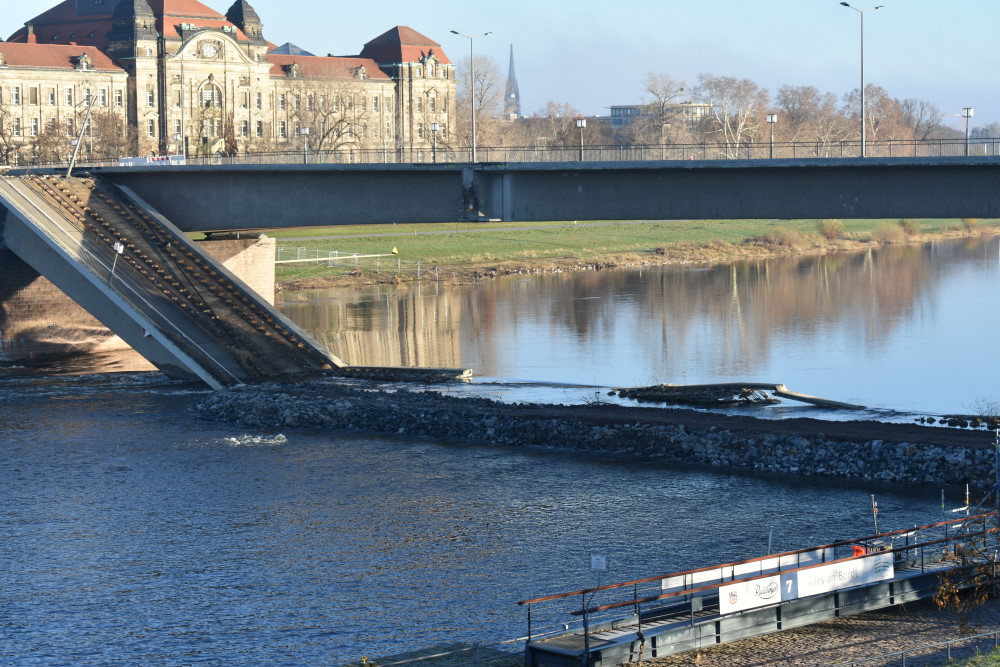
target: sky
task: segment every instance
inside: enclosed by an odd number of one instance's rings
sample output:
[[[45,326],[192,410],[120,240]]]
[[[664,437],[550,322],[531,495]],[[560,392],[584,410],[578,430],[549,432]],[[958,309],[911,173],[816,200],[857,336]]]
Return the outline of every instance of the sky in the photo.
[[[622,0],[597,3],[563,0],[441,0],[431,3],[383,0],[373,5],[325,0],[250,0],[263,21],[265,37],[276,44],[291,42],[317,55],[357,55],[365,43],[396,25],[406,25],[440,43],[444,52],[456,63],[468,58],[470,40],[451,34],[452,29],[467,35],[492,34],[474,39],[475,55],[492,57],[506,76],[510,48],[513,44],[523,113],[542,111],[548,101],[568,103],[586,115],[608,115],[610,105],[645,103],[644,81],[648,72],[665,73],[693,88],[700,73],[749,78],[773,93],[782,85],[809,85],[840,96],[860,85],[860,14],[834,0]],[[865,14],[865,81],[883,86],[892,97],[925,99],[940,107],[946,125],[964,130],[963,107],[974,107],[973,127],[1000,121],[1000,89],[996,80],[998,52],[993,46],[1000,21],[1000,0],[884,0],[885,7]],[[57,0],[1,0],[0,33],[6,38],[31,18],[57,4]],[[202,0],[205,5],[224,14],[233,0]],[[861,10],[876,6],[875,2],[850,2]]]

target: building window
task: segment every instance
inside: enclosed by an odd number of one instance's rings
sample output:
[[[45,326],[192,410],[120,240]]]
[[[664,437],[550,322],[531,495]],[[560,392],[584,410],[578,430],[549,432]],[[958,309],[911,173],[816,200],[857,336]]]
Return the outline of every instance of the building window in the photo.
[[[243,91],[241,97],[241,109],[248,109],[250,105],[250,91]]]
[[[216,108],[220,108],[222,99],[221,91],[216,85],[206,85],[202,90],[202,101],[205,108],[215,107]]]
[[[174,122],[174,128],[173,133],[176,134],[181,134],[182,131],[180,119],[175,119]]]
[[[152,48],[148,47],[145,50],[146,55],[147,57],[151,57],[153,56],[153,52]]]
[[[379,110],[379,98],[380,97],[376,96],[373,99],[373,109],[372,107],[373,112],[378,112]]]
[[[99,89],[98,96],[98,104],[102,107],[106,107],[108,104],[108,100],[107,89]]]
[[[64,92],[64,104],[67,106],[74,106],[74,96],[72,88],[67,88]]]
[[[75,137],[75,119],[69,118],[66,122],[66,133],[68,137]]]
[[[12,132],[14,136],[18,137],[22,136],[22,126],[20,118],[16,117],[12,119]]]
[[[415,70],[415,76],[418,77],[422,77],[422,68],[418,67]]]
[[[246,138],[249,136],[250,126],[249,120],[241,120],[241,137]]]
[[[115,106],[121,108],[119,107],[123,107],[123,90],[115,90],[114,95]]]
[[[428,98],[428,107],[430,112],[435,112],[436,110],[436,98],[432,96]]]
[[[11,103],[15,105],[21,105],[21,92],[20,87],[12,87],[11,92]]]
[[[256,123],[256,137],[261,139],[264,135],[264,125],[263,121],[258,120]]]
[[[149,108],[155,108],[155,95],[154,90],[151,88],[147,90],[146,98],[147,106]]]
[[[154,119],[147,119],[147,133],[149,137],[156,137],[156,123]]]
[[[261,91],[256,93],[255,104],[255,108],[259,110],[262,109],[262,95]]]
[[[311,111],[314,107],[314,97],[311,93],[306,96],[306,109]]]
[[[420,113],[421,112],[423,111],[422,98],[418,97],[416,100],[416,112]]]
[[[301,107],[301,95],[296,94],[294,97],[294,109],[298,111]]]
[[[278,98],[278,106],[279,110],[286,110],[286,98],[285,94],[280,94]]]
[[[423,124],[421,123],[422,124],[417,124],[416,128],[417,130],[417,138],[419,139],[423,139],[424,133],[423,128]]]
[[[50,88],[46,90],[46,98],[48,106],[52,106],[56,105],[56,92],[54,88]]]
[[[91,100],[91,90],[88,88],[84,88],[83,91],[83,100],[84,102],[89,104]]]
[[[287,126],[285,121],[279,121],[278,128],[279,138],[283,139],[287,139]]]
[[[31,118],[29,122],[29,136],[34,137],[38,136],[39,128],[39,118]]]
[[[29,87],[29,105],[38,105],[39,101],[38,88],[36,87]]]

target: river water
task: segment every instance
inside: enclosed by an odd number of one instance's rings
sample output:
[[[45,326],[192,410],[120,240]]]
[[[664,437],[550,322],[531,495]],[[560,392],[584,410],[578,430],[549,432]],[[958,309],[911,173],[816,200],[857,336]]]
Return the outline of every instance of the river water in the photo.
[[[516,600],[597,584],[588,556],[603,553],[610,563],[603,584],[763,554],[771,528],[777,550],[871,533],[870,494],[878,495],[881,529],[903,528],[941,518],[940,489],[755,476],[592,454],[573,454],[320,430],[251,431],[198,420],[187,408],[206,391],[149,373],[37,375],[13,369],[0,376],[0,661],[20,665],[327,664],[454,642],[493,642],[523,636],[527,624]],[[283,309],[351,363],[471,366],[486,375],[477,391],[572,398],[591,390],[570,386],[767,377],[801,391],[891,408],[946,411],[990,393],[993,362],[985,342],[996,315],[997,243],[987,241],[881,251],[857,257],[765,262],[709,270],[667,269],[487,281],[471,288],[428,285],[399,292],[372,290],[284,295]]]

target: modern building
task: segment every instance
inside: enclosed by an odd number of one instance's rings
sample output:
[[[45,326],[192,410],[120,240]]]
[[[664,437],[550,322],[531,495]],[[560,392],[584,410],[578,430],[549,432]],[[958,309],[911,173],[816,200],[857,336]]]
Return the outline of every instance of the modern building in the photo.
[[[619,130],[643,118],[650,118],[654,115],[650,105],[618,105],[610,107],[612,125],[615,130]],[[671,116],[681,119],[689,125],[694,125],[712,115],[713,105],[709,103],[684,102],[670,105],[669,111]]]
[[[224,16],[197,0],[66,0],[33,19],[0,46],[0,159],[63,153],[82,125],[88,106],[95,115],[84,143],[87,150],[145,155],[174,153],[233,154],[248,151],[303,149],[349,153],[367,148],[398,152],[406,159],[432,145],[431,123],[437,123],[437,144],[447,146],[454,140],[456,84],[454,67],[438,43],[408,27],[397,26],[368,42],[357,56],[315,56],[287,42],[280,48],[265,38],[263,22],[247,0],[235,0]],[[106,151],[107,144],[115,144],[115,118],[121,150]]]

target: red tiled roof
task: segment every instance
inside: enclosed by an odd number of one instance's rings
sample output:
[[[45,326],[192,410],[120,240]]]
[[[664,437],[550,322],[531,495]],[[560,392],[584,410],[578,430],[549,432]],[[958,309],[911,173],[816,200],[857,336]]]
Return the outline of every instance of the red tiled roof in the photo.
[[[107,45],[107,35],[111,30],[111,14],[80,17],[76,15],[75,0],[65,0],[57,6],[30,20],[33,25],[39,43],[67,43],[71,41],[104,49]],[[196,0],[147,0],[157,19],[156,30],[165,36],[175,38],[179,37],[178,28],[182,22],[205,28],[219,28],[232,26],[224,16]],[[22,28],[9,38],[13,42],[27,42],[27,28]],[[248,41],[247,37],[237,28],[233,34],[238,41]]]
[[[94,70],[101,71],[122,72],[121,68],[115,66],[109,57],[95,47],[85,46],[34,44],[3,42],[0,46],[0,51],[9,67],[16,68],[21,67],[51,69],[76,69],[76,59],[83,54],[87,54],[91,60]]]
[[[418,62],[425,56],[432,52],[441,64],[452,64],[438,43],[407,26],[396,26],[367,43],[361,53],[361,57],[373,59],[382,64],[390,64],[408,62]]]
[[[391,80],[389,76],[380,70],[378,64],[371,59],[354,57],[325,57],[280,55],[271,53],[266,57],[272,65],[270,75],[277,77],[286,76],[285,65],[298,64],[302,78],[337,79],[354,79],[356,68],[361,67],[365,68],[367,78],[374,80]]]

